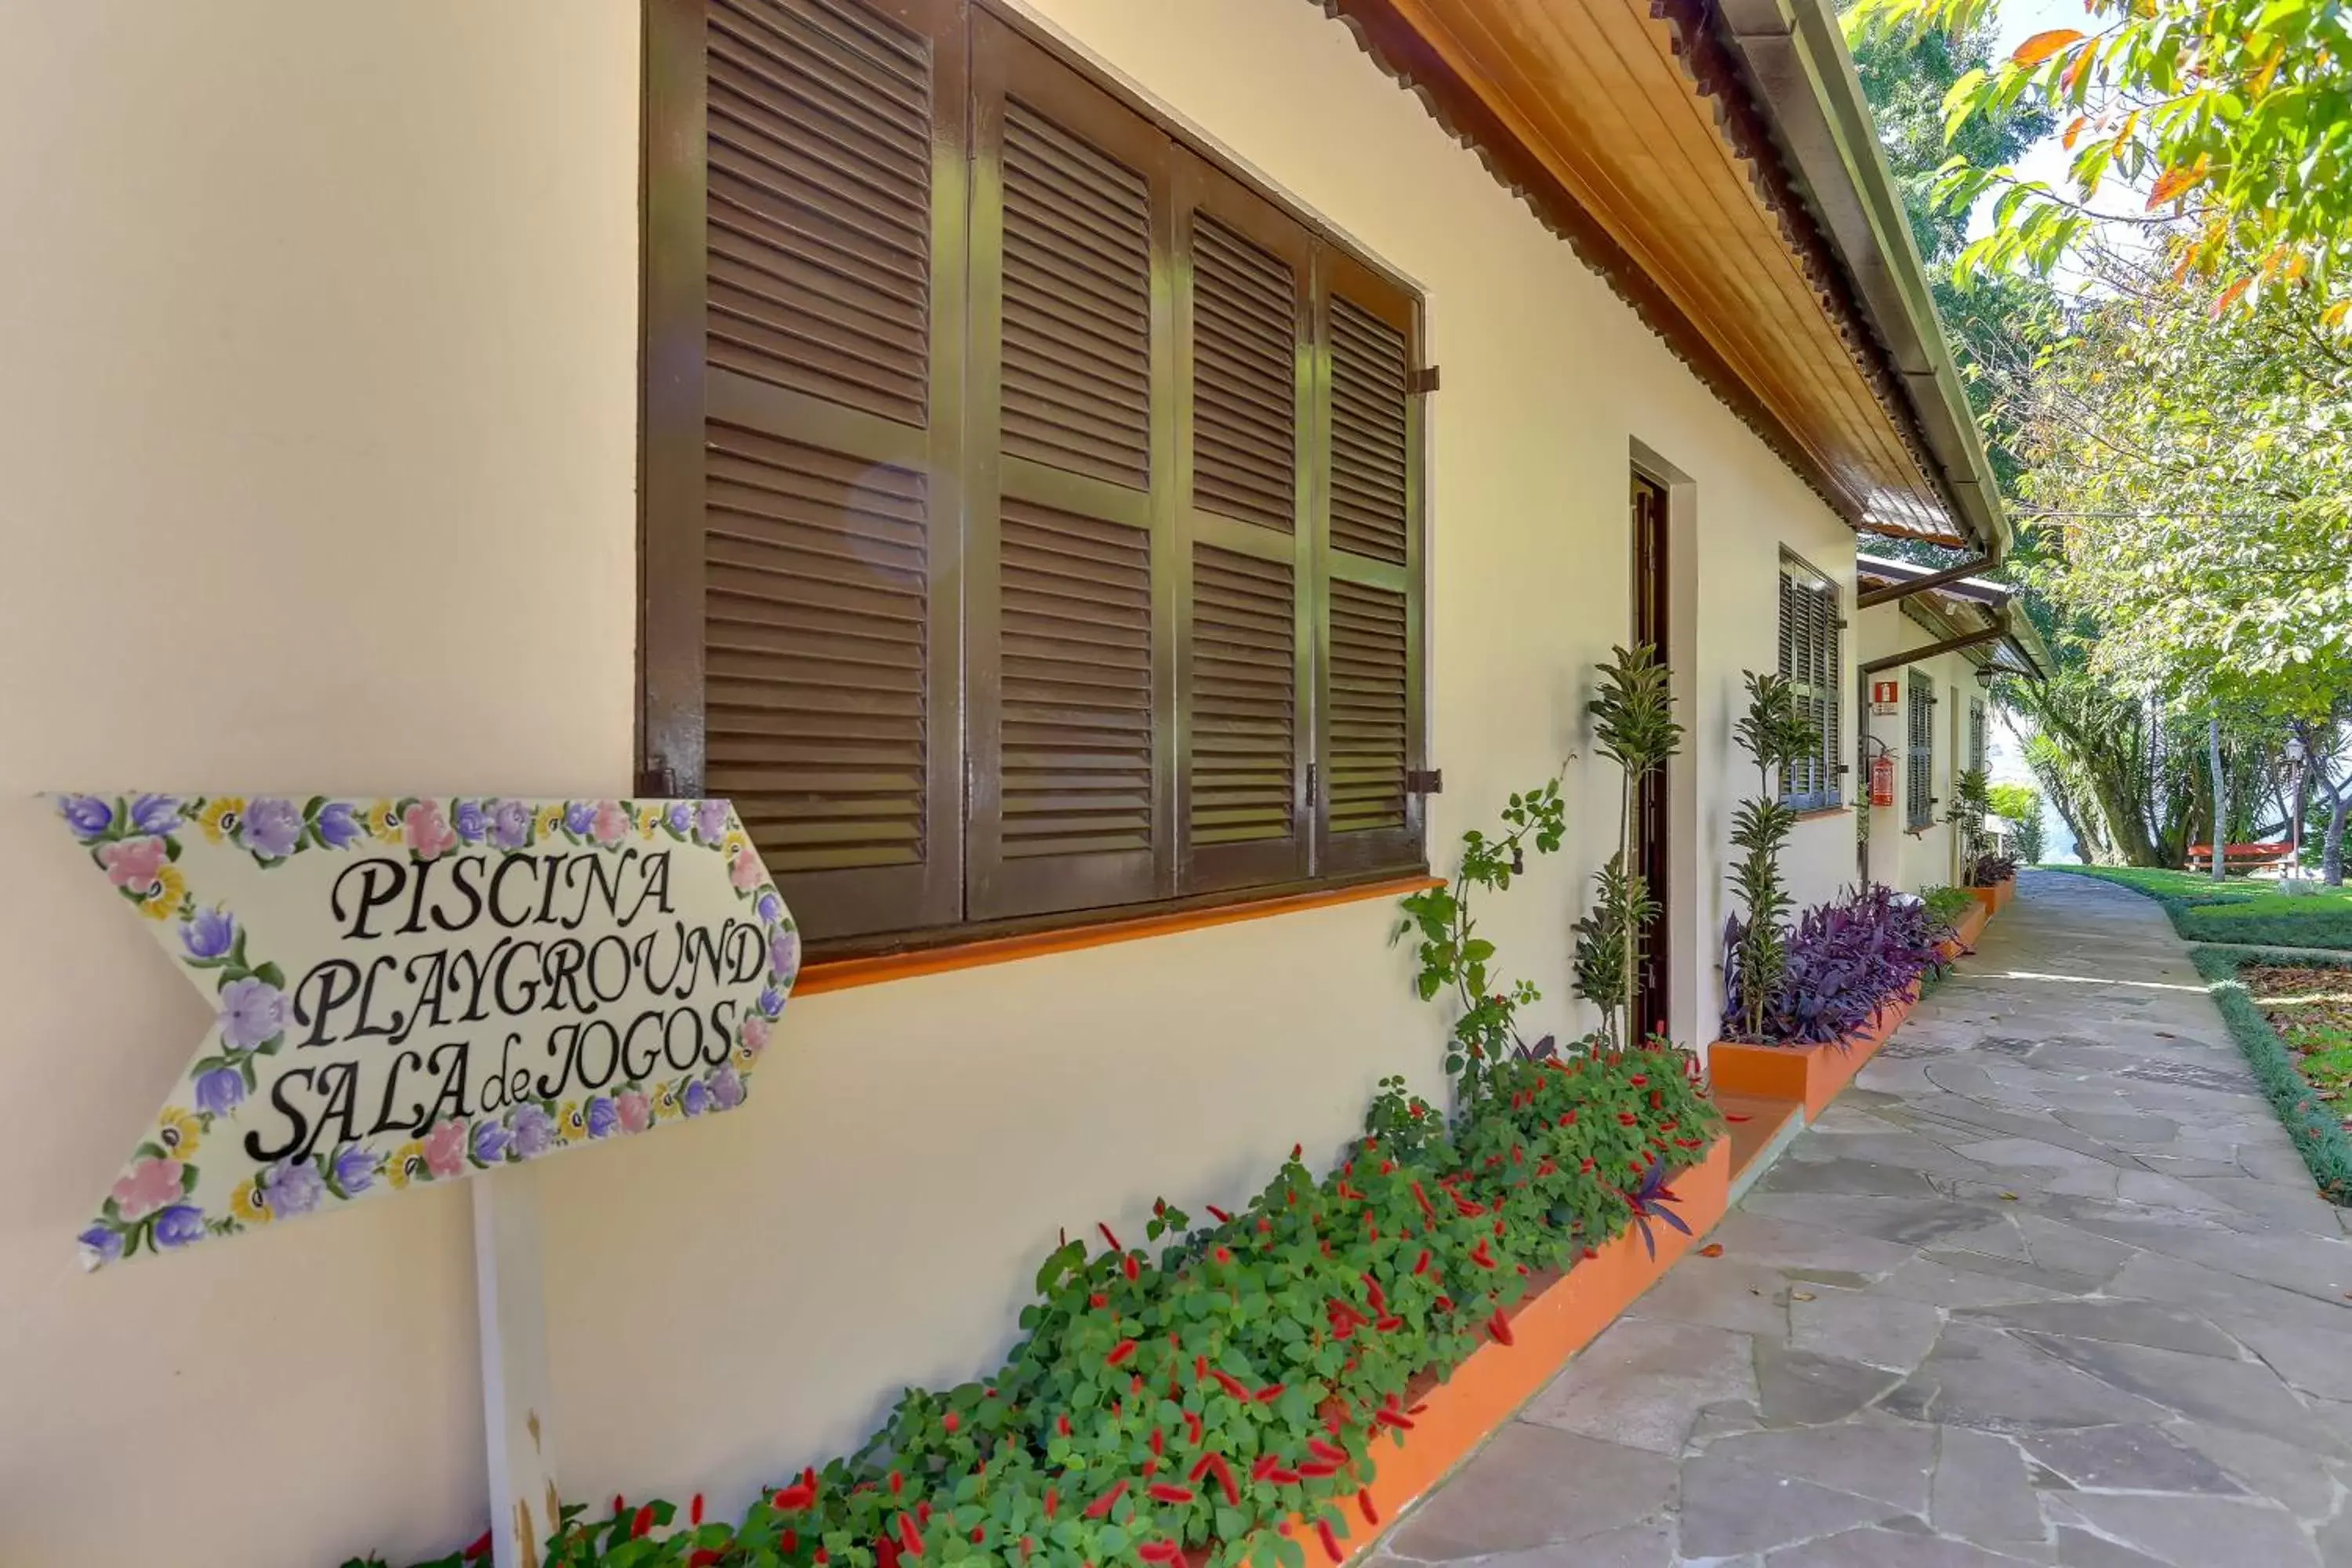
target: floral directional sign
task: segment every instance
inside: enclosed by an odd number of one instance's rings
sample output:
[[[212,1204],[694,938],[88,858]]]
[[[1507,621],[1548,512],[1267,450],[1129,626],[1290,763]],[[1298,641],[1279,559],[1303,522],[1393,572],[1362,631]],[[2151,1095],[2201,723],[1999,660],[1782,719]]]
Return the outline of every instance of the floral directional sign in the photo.
[[[54,796],[65,826],[205,997],[215,1017],[178,1084],[79,1240],[86,1267],[156,1252],[737,1106],[783,1006],[800,962],[794,922],[727,801],[676,801],[179,796]]]

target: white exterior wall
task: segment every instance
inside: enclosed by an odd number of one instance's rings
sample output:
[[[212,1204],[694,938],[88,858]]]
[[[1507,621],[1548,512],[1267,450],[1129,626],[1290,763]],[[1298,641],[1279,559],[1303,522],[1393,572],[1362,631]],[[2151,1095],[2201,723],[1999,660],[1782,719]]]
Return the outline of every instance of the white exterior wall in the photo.
[[[15,873],[0,914],[0,1063],[16,1113],[0,1173],[0,1562],[313,1567],[353,1552],[446,1550],[485,1523],[467,1194],[436,1190],[84,1279],[71,1240],[201,1033],[202,1005],[28,793],[52,787],[599,794],[626,790],[632,759],[637,251],[638,22],[629,0],[410,0],[398,6],[225,0],[199,7],[87,0],[24,11],[0,56],[0,338],[12,351],[0,404],[9,567],[0,582],[0,846]],[[543,1167],[554,1436],[569,1496],[704,1489],[736,1509],[765,1480],[857,1442],[904,1384],[962,1379],[994,1364],[1057,1228],[1137,1222],[1157,1193],[1196,1205],[1249,1192],[1293,1141],[1335,1148],[1383,1074],[1435,1088],[1444,1015],[1410,1000],[1391,905],[1372,901],[797,1001],[743,1111]],[[1052,20],[1426,289],[1431,355],[1445,374],[1431,409],[1432,666],[1433,858],[1570,754],[1569,845],[1480,915],[1507,969],[1544,986],[1536,1032],[1590,1026],[1568,991],[1569,926],[1614,834],[1618,780],[1588,754],[1590,668],[1628,628],[1627,463],[1636,440],[1675,472],[1676,656],[1692,746],[1675,772],[1676,1033],[1713,1035],[1725,833],[1752,774],[1728,742],[1744,668],[1771,668],[1778,549],[1851,581],[1847,531],[1609,292],[1313,5],[1260,0],[1051,0]],[[1789,868],[1807,902],[1853,879],[1850,818],[1801,826]]]
[[[1934,718],[1933,793],[1936,802],[1932,825],[1921,832],[1907,831],[1906,713],[1870,719],[1872,735],[1891,749],[1895,763],[1895,805],[1872,811],[1870,854],[1874,879],[1913,893],[1936,885],[1956,885],[1961,878],[1958,834],[1945,817],[1968,747],[1968,705],[1972,699],[1987,699],[1976,682],[1974,667],[1962,653],[1947,653],[1915,665],[1883,672],[1875,679],[1894,679],[1906,689],[1911,672],[1918,669],[1933,680],[1938,700]],[[1859,616],[1858,658],[1864,661],[1902,650],[1927,646],[1937,639],[1925,628],[1904,615],[1899,604],[1874,607]],[[1867,800],[1866,779],[1856,794]]]

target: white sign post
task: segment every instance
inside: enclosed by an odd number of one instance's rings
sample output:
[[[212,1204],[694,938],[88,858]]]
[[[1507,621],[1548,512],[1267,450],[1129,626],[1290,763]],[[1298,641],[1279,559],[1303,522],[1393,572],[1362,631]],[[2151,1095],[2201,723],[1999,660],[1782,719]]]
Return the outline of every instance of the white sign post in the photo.
[[[86,1268],[163,1253],[422,1185],[488,1173],[474,1191],[484,1373],[499,1568],[530,1561],[558,1515],[545,1404],[534,1172],[513,1168],[566,1148],[615,1141],[740,1105],[799,969],[797,929],[728,802],[146,795],[53,796],[65,826],[207,1001],[215,1021],[79,1239]]]

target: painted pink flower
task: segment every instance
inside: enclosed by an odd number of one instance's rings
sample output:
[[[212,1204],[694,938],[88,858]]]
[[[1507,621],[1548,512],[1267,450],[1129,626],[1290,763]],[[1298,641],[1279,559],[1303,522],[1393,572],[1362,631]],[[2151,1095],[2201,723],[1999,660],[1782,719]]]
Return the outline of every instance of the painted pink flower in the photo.
[[[772,1026],[768,1019],[756,1014],[745,1019],[740,1031],[740,1044],[746,1053],[756,1056],[765,1049],[771,1039]]]
[[[747,891],[759,888],[767,879],[763,863],[751,847],[747,844],[738,849],[730,865],[730,879],[736,889]]]
[[[627,1090],[616,1097],[621,1125],[625,1132],[635,1133],[645,1130],[652,1121],[652,1111],[648,1097],[640,1090]]]
[[[597,805],[592,830],[593,836],[598,842],[610,846],[618,843],[629,832],[633,818],[616,801],[605,800]]]
[[[420,800],[411,805],[402,817],[407,847],[419,858],[429,860],[455,847],[459,842],[437,802]]]
[[[467,1123],[457,1120],[445,1120],[435,1127],[422,1142],[427,1168],[435,1177],[450,1177],[463,1173],[467,1163]]]
[[[141,892],[153,886],[168,858],[166,843],[160,837],[146,837],[122,840],[100,847],[100,858],[113,886]]]
[[[111,1189],[121,1217],[126,1221],[135,1221],[182,1198],[183,1164],[178,1161],[162,1156],[139,1160]]]

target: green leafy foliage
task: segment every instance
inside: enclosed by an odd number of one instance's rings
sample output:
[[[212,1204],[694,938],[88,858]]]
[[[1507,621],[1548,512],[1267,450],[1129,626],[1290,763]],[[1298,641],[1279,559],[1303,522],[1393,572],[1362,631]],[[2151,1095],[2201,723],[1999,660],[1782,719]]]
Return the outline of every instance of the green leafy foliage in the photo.
[[[1699,1087],[1696,1059],[1663,1042],[1619,1051],[1597,1040],[1571,1057],[1490,1062],[1453,1118],[1386,1079],[1338,1169],[1318,1181],[1298,1151],[1240,1211],[1202,1221],[1163,1203],[1138,1247],[1110,1234],[1066,1243],[1045,1259],[1010,1359],[990,1376],[942,1391],[909,1390],[863,1448],[771,1488],[738,1525],[700,1521],[701,1508],[615,1498],[609,1514],[570,1510],[542,1556],[551,1568],[1045,1568],[1170,1563],[1190,1552],[1220,1568],[1255,1563],[1306,1568],[1309,1548],[1286,1523],[1303,1517],[1324,1562],[1364,1527],[1381,1447],[1413,1428],[1419,1377],[1443,1377],[1488,1340],[1508,1343],[1510,1306],[1627,1228],[1680,1227],[1665,1177],[1700,1159],[1723,1125]]]
[[[1958,831],[1962,863],[1969,886],[1990,885],[1990,879],[1979,878],[1980,863],[1987,858],[1988,843],[1985,818],[1990,809],[1989,775],[1984,768],[1959,769],[1955,776],[1953,797],[1946,811],[1947,819]]]
[[[2242,976],[2242,971],[2260,967],[2312,967],[2316,961],[2305,954],[2199,947],[2191,954],[2231,1035],[2244,1053],[2258,1081],[2309,1169],[2322,1196],[2340,1205],[2352,1206],[2352,1140],[2343,1129],[2341,1112],[2322,1100],[2299,1067],[2295,1055],[2263,1015]]]
[[[1956,931],[1958,923],[1979,901],[1965,889],[1940,885],[1926,889],[1921,896],[1932,923],[1948,936]]]
[[[1946,207],[1962,210],[1996,193],[1991,230],[1963,251],[1961,267],[2054,268],[2107,227],[2126,224],[2166,228],[2178,268],[2206,280],[2217,310],[2260,289],[2333,289],[2352,267],[2352,16],[2332,0],[2085,0],[2084,26],[2048,29],[2027,39],[2008,57],[1958,78],[1943,103],[1948,133],[1957,140],[1975,116],[2033,106],[2051,116],[2071,157],[2065,191],[1959,150],[1948,165],[1939,195]],[[1967,38],[1993,15],[1996,0],[1864,0],[1847,17],[1850,36],[1931,26]]]
[[[1578,993],[1601,1010],[1604,1037],[1613,1044],[1625,1045],[1637,1034],[1632,1016],[1634,981],[1642,970],[1643,934],[1659,908],[1636,867],[1633,842],[1635,797],[1643,775],[1675,754],[1683,731],[1674,715],[1670,670],[1649,644],[1613,647],[1611,660],[1596,666],[1596,691],[1587,706],[1600,752],[1618,763],[1621,773],[1619,848],[1597,873],[1593,906],[1575,924],[1574,970]]]
[[[1740,999],[1739,1016],[1725,1020],[1730,1038],[1751,1041],[1763,1039],[1765,1013],[1781,986],[1788,958],[1788,914],[1794,905],[1780,874],[1779,856],[1796,823],[1796,812],[1782,803],[1774,782],[1793,761],[1811,754],[1820,743],[1820,729],[1797,709],[1793,687],[1783,676],[1744,672],[1749,700],[1748,710],[1734,725],[1735,739],[1748,752],[1759,772],[1759,793],[1736,807],[1731,841],[1741,855],[1731,871],[1731,884],[1745,910],[1744,921],[1734,921],[1727,931],[1727,961],[1736,971],[1727,989]]]
[[[1528,982],[1498,983],[1492,978],[1495,944],[1477,935],[1472,908],[1475,891],[1505,891],[1524,869],[1527,850],[1548,855],[1559,849],[1564,835],[1564,802],[1558,778],[1535,789],[1511,795],[1501,816],[1505,830],[1493,836],[1474,828],[1464,835],[1461,866],[1452,885],[1407,897],[1402,902],[1406,917],[1391,939],[1418,935],[1416,993],[1427,1002],[1450,989],[1461,1006],[1445,1061],[1448,1076],[1475,1075],[1485,1065],[1528,1048],[1517,1033],[1517,1010],[1540,999],[1540,993]]]

